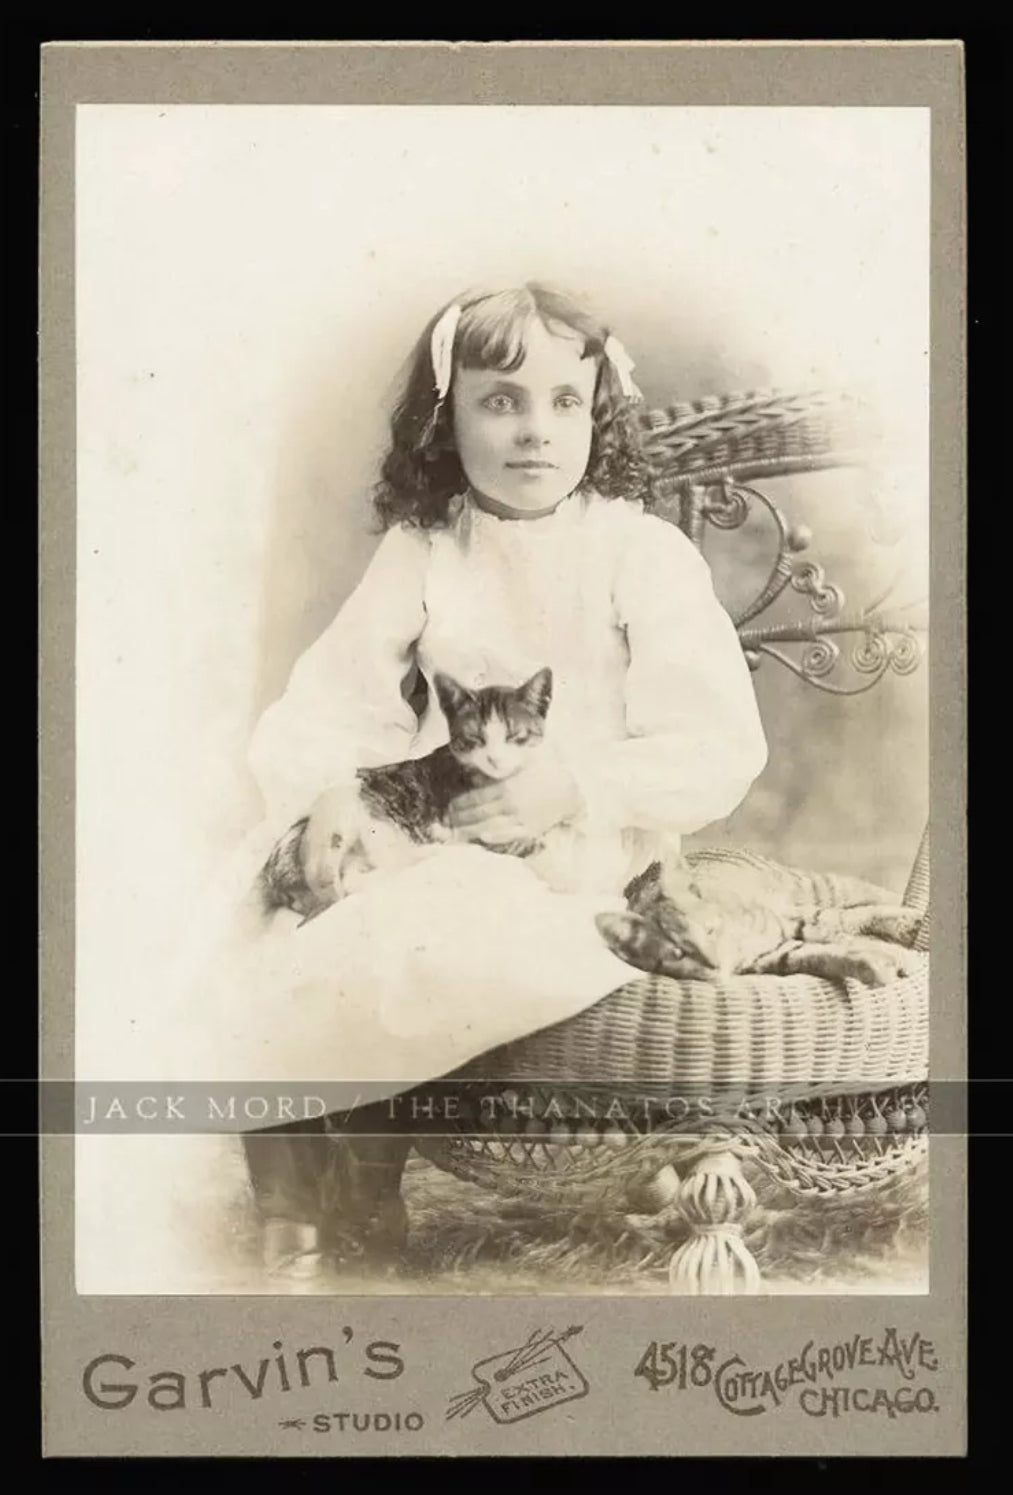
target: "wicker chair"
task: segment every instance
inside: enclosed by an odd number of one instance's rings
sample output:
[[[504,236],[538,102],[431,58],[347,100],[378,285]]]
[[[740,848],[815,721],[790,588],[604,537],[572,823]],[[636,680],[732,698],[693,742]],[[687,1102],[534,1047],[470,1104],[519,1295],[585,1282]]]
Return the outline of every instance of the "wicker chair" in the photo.
[[[673,1255],[669,1272],[673,1292],[724,1293],[761,1291],[759,1270],[742,1237],[756,1197],[742,1164],[760,1169],[799,1198],[830,1198],[878,1188],[914,1166],[927,1150],[928,1000],[928,835],[926,830],[903,898],[920,916],[915,973],[881,988],[808,977],[741,976],[719,984],[640,977],[574,1018],[486,1054],[450,1078],[464,1101],[454,1130],[416,1136],[415,1149],[445,1171],[504,1193],[624,1191],[632,1209],[677,1209],[691,1231]],[[733,617],[751,668],[773,659],[816,688],[842,695],[866,691],[890,673],[907,675],[921,660],[923,624],[906,609],[892,614],[879,602],[853,613],[817,563],[802,557],[812,538],[755,485],[763,479],[861,464],[869,438],[867,413],[852,399],[831,396],[755,393],[673,406],[644,416],[646,446],[656,473],[655,511],[679,525],[699,548],[710,526],[734,532],[753,514],[774,526],[776,558],[754,598]],[[807,611],[799,621],[763,623],[762,616],[778,598],[795,591]],[[851,683],[840,683],[838,665],[850,666]],[[849,658],[843,661],[838,639],[851,639]]]

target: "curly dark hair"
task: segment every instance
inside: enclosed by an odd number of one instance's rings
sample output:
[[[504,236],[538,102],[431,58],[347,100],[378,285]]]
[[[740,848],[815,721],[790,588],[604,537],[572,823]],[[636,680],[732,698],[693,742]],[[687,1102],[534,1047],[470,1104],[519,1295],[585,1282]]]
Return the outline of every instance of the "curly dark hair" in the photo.
[[[593,432],[587,469],[581,486],[606,498],[645,499],[650,496],[650,470],[640,448],[639,424],[604,348],[609,331],[570,294],[532,281],[520,288],[495,292],[472,292],[455,299],[462,310],[453,345],[454,367],[512,372],[524,361],[526,330],[536,318],[550,331],[562,326],[584,338],[584,357],[596,358],[598,369],[592,414]],[[425,529],[446,525],[450,500],[467,489],[467,479],[455,449],[449,400],[437,406],[430,352],[431,334],[445,307],[428,323],[411,357],[404,390],[391,419],[391,444],[372,498],[382,530],[401,524]]]

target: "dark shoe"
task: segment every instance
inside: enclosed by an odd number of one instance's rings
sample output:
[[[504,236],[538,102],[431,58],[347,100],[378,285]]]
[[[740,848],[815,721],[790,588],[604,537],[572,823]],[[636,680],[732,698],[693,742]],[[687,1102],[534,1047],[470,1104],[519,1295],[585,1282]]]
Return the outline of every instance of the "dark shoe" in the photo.
[[[264,1224],[263,1265],[276,1281],[307,1282],[340,1274],[396,1270],[403,1257],[408,1233],[407,1213],[400,1197],[401,1174],[410,1144],[408,1138],[371,1134],[346,1136],[332,1130],[327,1120],[324,1124],[295,1124],[276,1134],[247,1134],[244,1139],[253,1190]]]
[[[407,1236],[407,1215],[399,1199],[383,1209],[376,1218],[354,1225],[340,1217],[325,1221],[321,1227],[307,1223],[276,1219],[265,1222],[263,1240],[263,1263],[268,1275],[278,1283],[306,1286],[336,1284],[342,1277],[350,1275],[394,1275],[401,1265]]]
[[[403,1260],[408,1237],[408,1215],[401,1197],[395,1194],[375,1203],[369,1213],[352,1219],[346,1214],[336,1214],[324,1219],[321,1231],[321,1240],[325,1251],[337,1260],[371,1270],[382,1269],[395,1270]]]

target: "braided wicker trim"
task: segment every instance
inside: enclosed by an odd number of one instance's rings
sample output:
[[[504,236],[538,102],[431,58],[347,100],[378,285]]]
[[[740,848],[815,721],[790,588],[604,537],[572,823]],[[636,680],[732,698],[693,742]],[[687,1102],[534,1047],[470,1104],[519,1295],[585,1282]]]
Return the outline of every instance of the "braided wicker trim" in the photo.
[[[783,1109],[780,1122],[742,1112],[732,1120],[716,1117],[658,1126],[644,1133],[629,1123],[584,1124],[576,1134],[565,1126],[531,1123],[519,1136],[503,1130],[417,1137],[416,1150],[443,1169],[471,1182],[514,1195],[543,1194],[548,1190],[608,1196],[638,1180],[642,1181],[670,1162],[684,1168],[715,1148],[749,1158],[796,1194],[833,1194],[874,1187],[908,1169],[927,1138],[927,1087],[919,1083],[879,1095],[815,1097]]]
[[[700,1149],[695,1138],[643,1139],[619,1159],[612,1154],[593,1167],[561,1173],[547,1165],[538,1170],[522,1165],[530,1160],[531,1148],[525,1152],[517,1143],[497,1167],[491,1159],[472,1156],[461,1146],[447,1146],[444,1139],[420,1139],[417,1150],[433,1164],[461,1179],[506,1195],[523,1196],[565,1192],[586,1198],[590,1195],[613,1196],[623,1191],[633,1179],[644,1179],[670,1162],[684,1168]],[[904,1175],[919,1159],[927,1155],[928,1139],[925,1135],[904,1138],[874,1151],[856,1152],[850,1159],[805,1157],[772,1138],[737,1133],[721,1141],[760,1168],[797,1197],[828,1197],[879,1188],[886,1181]]]
[[[876,435],[869,409],[848,396],[814,391],[797,394],[775,391],[744,393],[674,404],[643,415],[644,447],[650,461],[669,477],[687,477],[707,470],[726,471],[748,464],[762,464],[760,470],[773,471],[781,463],[814,465],[819,461],[841,463],[841,454],[866,448]]]
[[[858,1160],[850,1166],[843,1164],[828,1165],[816,1159],[805,1159],[768,1138],[750,1137],[742,1140],[739,1145],[742,1154],[797,1197],[806,1198],[848,1195],[879,1189],[887,1182],[905,1175],[928,1154],[928,1137],[921,1135],[906,1138],[878,1156]]]

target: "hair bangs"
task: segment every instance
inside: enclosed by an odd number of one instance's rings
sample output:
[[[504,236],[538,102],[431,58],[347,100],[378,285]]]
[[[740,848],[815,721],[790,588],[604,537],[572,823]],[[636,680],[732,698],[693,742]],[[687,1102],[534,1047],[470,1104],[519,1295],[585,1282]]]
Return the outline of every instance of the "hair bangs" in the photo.
[[[463,311],[457,342],[456,359],[460,366],[469,369],[491,369],[503,372],[516,372],[526,356],[527,332],[531,324],[538,316],[538,306],[528,291],[506,291],[484,299]]]
[[[582,344],[582,357],[600,353],[603,342],[593,321],[582,313],[569,297],[537,284],[482,297],[464,308],[457,338],[455,355],[458,366],[470,369],[491,369],[501,372],[516,372],[526,357],[528,333],[533,323],[539,321],[551,335],[574,338]]]

